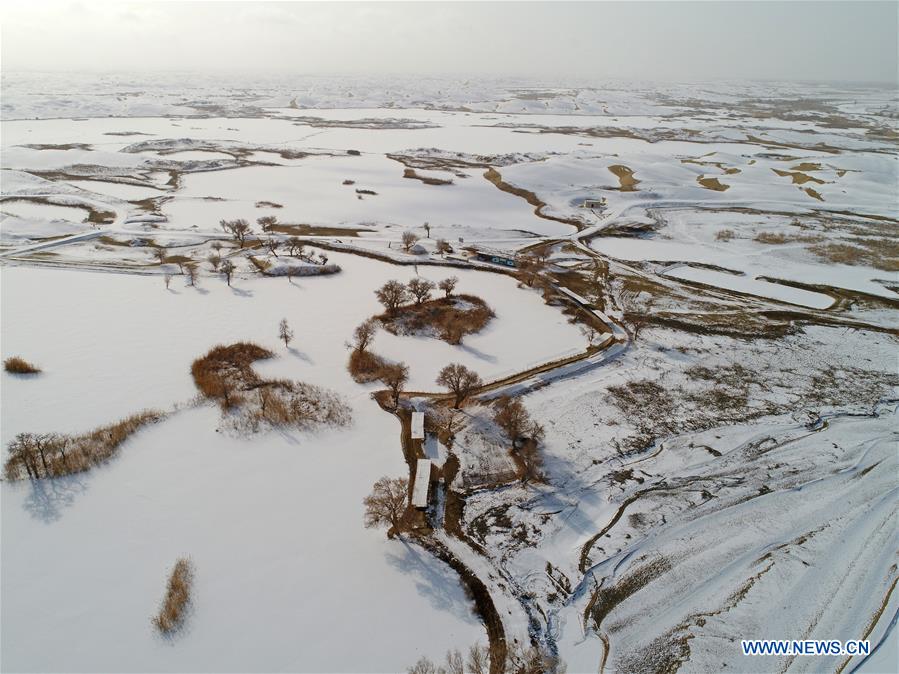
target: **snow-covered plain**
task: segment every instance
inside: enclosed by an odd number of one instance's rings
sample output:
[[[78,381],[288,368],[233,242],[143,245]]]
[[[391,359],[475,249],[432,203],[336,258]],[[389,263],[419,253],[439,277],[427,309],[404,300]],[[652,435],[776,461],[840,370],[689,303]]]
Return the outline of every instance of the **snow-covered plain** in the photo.
[[[569,671],[837,671],[833,659],[749,660],[735,650],[740,638],[856,638],[868,631],[876,655],[843,671],[890,671],[896,651],[896,483],[897,167],[894,90],[774,83],[651,84],[591,83],[564,88],[524,82],[276,79],[247,83],[210,78],[185,86],[162,75],[132,80],[4,74],[0,147],[2,356],[21,355],[44,368],[38,377],[0,376],[2,443],[27,430],[78,433],[151,406],[172,414],[129,440],[111,462],[77,477],[0,485],[2,504],[0,669],[8,671],[395,671],[486,637],[455,573],[421,549],[362,528],[362,499],[378,477],[406,475],[398,423],[369,399],[377,385],[356,385],[345,370],[352,328],[381,309],[372,291],[389,279],[460,277],[459,290],[483,297],[497,314],[485,330],[456,347],[435,339],[377,333],[374,352],[410,366],[409,390],[435,392],[438,369],[456,361],[495,381],[583,351],[588,342],[566,314],[508,276],[434,254],[436,238],[509,250],[550,242],[553,277],[585,280],[598,259],[610,262],[611,283],[589,295],[604,302],[603,320],[622,317],[615,290],[626,282],[658,294],[655,312],[669,323],[631,340],[614,324],[617,345],[569,369],[560,368],[495,391],[517,394],[546,429],[544,481],[482,487],[467,494],[462,521],[469,543],[441,530],[434,535],[485,582],[509,640],[530,641],[568,661]],[[213,345],[247,339],[274,349],[276,358],[256,364],[260,374],[317,383],[346,397],[355,417],[350,427],[238,437],[219,427],[219,410],[196,402],[189,364]],[[266,279],[226,241],[239,270],[231,289],[205,262],[214,241],[225,239],[218,220],[264,216],[311,228],[310,244],[343,269],[338,275]],[[195,600],[184,633],[162,640],[149,624],[177,556],[190,554],[198,570]],[[514,476],[516,463],[502,452],[502,435],[486,444],[468,427],[456,446],[464,471],[483,460]],[[175,263],[157,264],[156,246],[201,264],[199,288],[186,287]],[[399,238],[408,229],[423,237],[420,254],[401,251]],[[289,350],[276,340],[282,316],[297,332]],[[453,184],[432,185],[402,175],[407,168]],[[448,451],[431,436],[427,451],[442,462]],[[513,189],[499,190],[484,174],[490,167]],[[281,260],[258,249],[255,256],[280,266]],[[718,316],[732,332],[703,319]]]

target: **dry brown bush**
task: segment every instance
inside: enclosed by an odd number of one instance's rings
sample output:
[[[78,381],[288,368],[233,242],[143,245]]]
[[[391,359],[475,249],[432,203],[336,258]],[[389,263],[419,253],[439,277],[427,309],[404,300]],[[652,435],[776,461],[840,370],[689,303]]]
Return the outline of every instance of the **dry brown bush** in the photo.
[[[379,379],[382,369],[388,364],[383,358],[369,351],[363,351],[356,349],[351,353],[348,365],[348,370],[356,383],[368,383]]]
[[[784,233],[778,232],[767,232],[763,231],[756,234],[754,240],[760,243],[767,244],[774,244],[778,245],[783,244],[790,240]]]
[[[721,229],[716,234],[716,240],[725,241],[729,241],[735,237],[735,232],[731,229]]]
[[[178,558],[167,583],[166,594],[158,613],[153,619],[154,626],[168,636],[173,633],[181,627],[186,616],[186,611],[190,603],[193,580],[193,566],[189,558]]]
[[[15,374],[36,374],[41,372],[41,369],[32,364],[20,357],[9,357],[4,362],[4,369],[8,372]]]
[[[51,433],[19,433],[8,446],[10,456],[3,469],[7,479],[16,480],[25,478],[38,479],[57,477],[82,472],[111,458],[124,441],[143,426],[164,418],[165,414],[154,410],[146,410],[107,426],[100,427],[76,436]]]
[[[451,344],[459,344],[465,335],[477,333],[495,316],[493,310],[479,297],[464,294],[455,296],[439,298],[417,304],[403,306],[392,313],[388,312],[377,317],[388,332],[399,335],[429,335],[437,337]]]
[[[340,397],[325,389],[298,381],[261,379],[251,367],[255,361],[272,357],[272,352],[253,343],[240,342],[227,346],[217,345],[204,356],[194,361],[191,371],[197,387],[205,397],[218,401],[226,415],[226,423],[235,430],[244,433],[257,432],[264,427],[279,427],[290,426],[300,429],[307,429],[319,424],[344,425],[351,421],[351,410]]]

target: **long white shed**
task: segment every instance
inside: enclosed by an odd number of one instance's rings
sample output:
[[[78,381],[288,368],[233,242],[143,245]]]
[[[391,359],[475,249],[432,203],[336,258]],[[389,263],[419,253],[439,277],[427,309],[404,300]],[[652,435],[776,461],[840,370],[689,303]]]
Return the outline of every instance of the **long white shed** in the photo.
[[[411,419],[411,439],[415,440],[418,439],[424,439],[424,413],[420,412],[413,412]]]
[[[430,483],[431,469],[431,461],[428,459],[418,459],[416,466],[412,495],[412,506],[418,509],[423,509],[427,508]]]

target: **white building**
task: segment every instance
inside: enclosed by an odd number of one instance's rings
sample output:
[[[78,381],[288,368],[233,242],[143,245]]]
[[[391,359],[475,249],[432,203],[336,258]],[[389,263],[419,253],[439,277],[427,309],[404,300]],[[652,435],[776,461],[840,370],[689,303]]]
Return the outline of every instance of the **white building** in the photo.
[[[412,498],[411,502],[414,507],[420,510],[427,508],[431,473],[431,461],[427,459],[419,459],[417,462],[413,487]]]

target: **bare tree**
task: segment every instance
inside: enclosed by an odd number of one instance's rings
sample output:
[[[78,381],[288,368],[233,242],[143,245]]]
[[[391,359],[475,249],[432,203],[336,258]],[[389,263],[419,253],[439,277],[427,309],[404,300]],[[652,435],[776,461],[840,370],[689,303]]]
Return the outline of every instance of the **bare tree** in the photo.
[[[544,268],[544,266],[537,256],[530,254],[519,257],[517,263],[519,272],[518,275],[520,281],[529,287],[533,287]]]
[[[527,410],[519,399],[513,399],[505,396],[497,400],[493,420],[504,432],[514,447],[531,422],[529,414]]]
[[[409,373],[409,368],[405,363],[399,362],[400,363],[388,364],[382,367],[379,378],[391,391],[393,401],[394,409],[398,409],[400,395],[404,387],[408,381]]]
[[[266,239],[265,244],[270,253],[276,257],[278,257],[277,251],[280,246],[281,242],[276,238],[270,236]]]
[[[430,298],[430,294],[436,287],[432,281],[419,277],[415,277],[408,282],[407,286],[410,294],[414,297],[416,305],[420,305]]]
[[[368,347],[373,341],[378,327],[378,322],[372,319],[368,319],[355,328],[353,335],[353,345],[356,351],[360,353],[364,353]]]
[[[193,263],[189,263],[184,265],[184,273],[187,279],[187,285],[194,288],[197,284],[199,275],[197,266]]]
[[[593,347],[603,333],[599,331],[595,325],[591,323],[578,326],[580,331],[588,341],[588,347]]]
[[[263,232],[267,233],[271,233],[274,227],[277,223],[277,218],[274,216],[263,216],[258,218],[257,219],[257,223],[260,227]]]
[[[461,364],[457,363],[453,363],[446,366],[439,372],[436,383],[448,389],[454,396],[454,408],[458,409],[468,396],[483,383],[479,375]]]
[[[225,259],[220,266],[220,271],[225,277],[228,285],[230,288],[233,274],[235,273],[235,266],[229,259]]]
[[[282,318],[279,324],[279,338],[285,343],[285,347],[288,347],[290,342],[294,338],[294,333],[291,328],[290,328],[286,318]]]
[[[435,663],[425,656],[422,656],[413,666],[407,669],[407,674],[441,674],[442,668],[438,668]]]
[[[286,268],[285,274],[287,278],[289,283],[293,283],[293,279],[298,273],[297,268],[292,265],[288,265]]]
[[[444,239],[438,239],[436,243],[436,252],[443,255],[454,252],[452,246]]]
[[[173,274],[168,273],[164,274],[164,280],[165,286],[167,290],[170,288],[170,284],[172,279],[172,275]]]
[[[414,245],[418,242],[419,238],[413,231],[407,231],[402,233],[401,239],[404,250],[408,252]]]
[[[211,243],[211,247],[216,253],[220,253],[220,252],[223,247],[222,243],[220,241],[216,240]]]
[[[438,285],[439,288],[444,291],[445,297],[449,298],[454,291],[458,283],[459,279],[455,276],[451,276],[439,282]]]
[[[304,244],[298,237],[292,236],[287,239],[286,244],[289,255],[295,257],[302,257],[304,253]]]
[[[463,657],[459,650],[448,650],[446,654],[445,661],[446,664],[444,670],[445,674],[465,674]]]
[[[646,292],[636,292],[622,289],[617,293],[616,302],[621,311],[623,323],[628,330],[633,341],[637,341],[640,333],[644,327],[650,323],[654,305],[654,298]]]
[[[425,222],[423,225],[423,229],[425,230],[427,238],[430,238],[431,227],[429,224],[429,222]]]
[[[406,302],[409,296],[405,285],[395,280],[391,280],[386,283],[379,289],[375,291],[378,301],[384,305],[389,314],[394,314],[399,307]]]
[[[221,220],[220,225],[223,230],[231,235],[242,249],[248,235],[252,232],[250,224],[244,219],[236,219],[234,220]]]
[[[522,461],[524,470],[523,479],[524,483],[540,477],[543,463],[542,455],[539,448],[544,438],[545,432],[543,426],[536,422],[531,421],[526,429],[527,439],[518,450],[518,454]]]
[[[371,494],[362,499],[365,507],[364,522],[366,528],[375,528],[381,526],[388,527],[388,537],[391,538],[400,533],[402,518],[406,510],[408,498],[408,478],[396,478],[382,477],[374,484]]]
[[[213,271],[218,271],[219,266],[222,260],[221,256],[216,253],[212,253],[207,257],[207,261],[208,261]]]
[[[318,256],[321,265],[323,266],[327,264],[329,258],[328,257],[326,253],[322,252],[320,252]]]
[[[489,669],[488,652],[486,648],[478,642],[469,648],[468,656],[466,662],[466,666],[470,674],[488,674]]]
[[[165,264],[168,256],[166,249],[160,247],[156,247],[153,251],[153,255],[156,259],[160,265]]]

